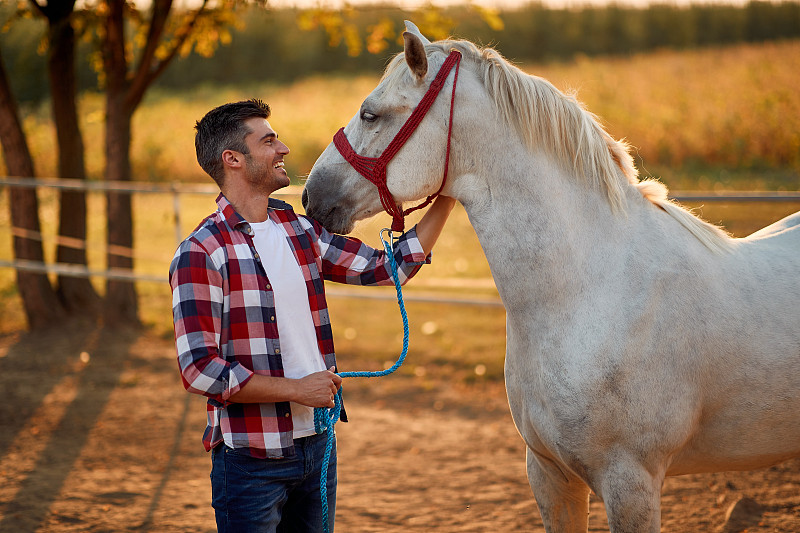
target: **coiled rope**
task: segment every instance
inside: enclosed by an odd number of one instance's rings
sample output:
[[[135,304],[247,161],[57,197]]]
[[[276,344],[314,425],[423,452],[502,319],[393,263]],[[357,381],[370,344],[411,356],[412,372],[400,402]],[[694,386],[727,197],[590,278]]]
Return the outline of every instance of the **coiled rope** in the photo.
[[[320,490],[321,496],[323,529],[325,533],[329,533],[329,513],[327,497],[327,473],[333,446],[335,439],[334,426],[340,417],[342,405],[342,387],[340,387],[335,395],[333,408],[314,408],[315,429],[317,434],[327,431],[326,447],[321,469]],[[355,371],[338,373],[342,378],[357,377],[382,377],[393,373],[402,365],[407,355],[409,343],[409,328],[408,319],[403,300],[401,285],[399,279],[397,262],[394,256],[392,243],[394,239],[392,230],[384,229],[380,235],[386,254],[389,258],[392,275],[396,290],[398,304],[403,324],[403,345],[402,352],[395,363],[387,369],[380,371]],[[388,242],[384,237],[384,232],[388,232],[389,238]]]

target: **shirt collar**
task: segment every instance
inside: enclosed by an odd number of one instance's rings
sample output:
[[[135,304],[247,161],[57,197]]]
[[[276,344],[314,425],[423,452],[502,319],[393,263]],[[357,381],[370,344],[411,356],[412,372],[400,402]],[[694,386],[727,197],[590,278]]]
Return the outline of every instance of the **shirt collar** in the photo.
[[[237,212],[224,195],[220,193],[216,200],[220,212],[222,217],[228,224],[231,228],[239,228],[246,232],[250,227],[249,223]],[[291,205],[280,200],[270,198],[268,202],[268,208],[271,210],[275,209],[282,210],[292,210]]]
[[[237,212],[224,195],[220,193],[216,200],[220,213],[224,221],[232,228],[236,228],[241,225],[250,226],[244,218]]]

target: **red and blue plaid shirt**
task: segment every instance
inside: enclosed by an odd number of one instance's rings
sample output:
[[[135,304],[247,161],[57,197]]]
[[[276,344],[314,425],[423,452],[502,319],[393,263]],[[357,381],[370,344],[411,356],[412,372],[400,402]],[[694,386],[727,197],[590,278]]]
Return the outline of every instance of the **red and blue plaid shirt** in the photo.
[[[206,218],[178,248],[170,267],[170,283],[172,288],[175,339],[182,381],[188,391],[206,396],[208,424],[202,440],[208,451],[224,440],[256,457],[265,458],[292,457],[294,453],[292,432],[293,426],[289,402],[267,403],[235,403],[228,400],[255,374],[283,377],[283,369],[273,292],[268,278],[253,244],[253,230],[222,194],[217,199],[219,210]],[[303,272],[319,349],[327,368],[336,366],[331,326],[325,295],[323,280],[359,285],[392,285],[391,268],[384,251],[371,248],[356,239],[329,233],[316,221],[296,214],[288,203],[269,199],[269,217],[285,229],[291,249]],[[413,228],[395,244],[395,254],[402,283],[412,276],[428,261]]]

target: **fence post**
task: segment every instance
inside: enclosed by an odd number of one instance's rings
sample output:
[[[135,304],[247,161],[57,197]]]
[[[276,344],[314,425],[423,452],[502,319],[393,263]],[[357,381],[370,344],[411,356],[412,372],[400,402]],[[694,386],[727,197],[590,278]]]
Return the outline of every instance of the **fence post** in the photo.
[[[173,203],[174,221],[175,229],[176,249],[178,245],[179,246],[182,240],[181,220],[180,215],[180,193],[177,188],[173,188]]]

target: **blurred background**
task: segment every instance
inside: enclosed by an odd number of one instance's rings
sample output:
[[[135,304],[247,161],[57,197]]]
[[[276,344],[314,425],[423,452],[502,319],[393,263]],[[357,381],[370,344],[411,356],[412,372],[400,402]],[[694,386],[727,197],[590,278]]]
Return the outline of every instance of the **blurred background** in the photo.
[[[411,19],[431,40],[453,36],[495,48],[519,67],[578,97],[614,136],[630,142],[641,177],[658,177],[685,206],[739,238],[800,209],[800,1],[613,2],[590,0],[368,3],[244,0],[0,0],[0,373],[0,456],[0,531],[214,531],[206,455],[198,441],[206,420],[202,398],[185,393],[176,368],[168,268],[177,244],[212,210],[217,188],[195,162],[194,125],[209,109],[234,100],[261,98],[274,109],[270,123],[291,149],[285,163],[294,185],[276,195],[303,211],[298,193],[315,160],[376,85],[388,60],[402,50],[403,19]],[[347,381],[346,396],[353,423],[342,429],[338,521],[344,531],[544,531],[524,474],[525,452],[509,415],[504,388],[505,316],[488,265],[464,210],[457,206],[434,250],[433,259],[404,289],[410,327],[409,359],[391,379]],[[759,501],[765,510],[747,531],[799,531],[798,462],[747,475],[682,476],[664,486],[663,531],[719,531],[742,494]],[[344,370],[378,370],[390,366],[400,353],[403,331],[393,288],[346,288],[330,285],[327,290],[338,359]],[[355,236],[379,248],[379,230],[391,221],[384,213],[356,226]],[[591,530],[607,530],[602,503],[592,499]]]
[[[70,263],[84,269],[82,281],[48,267],[39,273],[52,288],[66,312],[156,326],[170,332],[166,271],[179,236],[184,236],[213,208],[214,186],[195,161],[193,124],[210,109],[228,101],[257,97],[273,106],[272,125],[291,149],[285,164],[297,188],[338,128],[346,123],[378,81],[387,61],[402,49],[403,19],[412,19],[429,38],[462,37],[496,49],[527,72],[549,79],[561,90],[576,94],[614,136],[631,142],[641,176],[660,178],[674,193],[748,191],[787,193],[800,190],[800,2],[790,2],[486,2],[347,3],[241,1],[128,3],[115,1],[34,3],[0,1],[0,53],[13,102],[0,105],[14,110],[31,156],[31,172],[11,171],[7,152],[0,161],[5,176],[72,179],[99,186],[120,180],[162,186],[161,192],[118,194],[101,189],[84,193],[76,207],[66,206],[62,189],[39,185],[27,211],[37,216],[22,233],[13,229],[11,189],[0,185],[0,287],[0,332],[17,331],[34,322],[22,303],[14,263],[18,239],[41,249],[41,264]],[[421,275],[419,284],[431,290],[492,297],[492,278],[464,214],[457,214],[438,251],[439,259]],[[742,236],[800,208],[796,197],[784,201],[732,202],[686,200],[705,219],[725,225],[734,235]],[[377,246],[377,230],[388,222],[380,217],[358,227],[356,235]],[[102,274],[111,268],[131,270],[138,279],[107,280]],[[199,185],[202,193],[174,195],[169,187]],[[64,260],[72,241],[83,255]],[[85,220],[85,228],[65,229],[75,218]],[[74,125],[57,114],[72,107]],[[66,24],[74,48],[64,53]],[[63,158],[78,153],[83,160],[70,166]],[[92,293],[87,304],[69,295]],[[126,249],[127,258],[113,256],[111,249]],[[301,210],[294,188],[287,198]],[[111,145],[129,147],[123,155]],[[161,16],[161,32],[152,30]]]
[[[223,26],[214,29],[216,40],[201,44],[184,57],[177,57],[153,84],[134,117],[132,156],[134,180],[205,181],[194,159],[192,126],[209,108],[235,98],[260,97],[274,107],[273,120],[293,152],[286,162],[297,179],[307,173],[318,155],[375,84],[389,58],[402,49],[402,20],[413,19],[430,38],[456,37],[491,46],[526,71],[547,78],[564,91],[574,91],[593,113],[598,114],[615,137],[624,137],[636,147],[640,168],[653,173],[690,178],[672,184],[684,189],[702,179],[701,187],[745,185],[735,177],[752,173],[752,187],[797,188],[800,165],[800,113],[797,75],[800,71],[800,2],[758,2],[739,3],[574,5],[569,7],[539,3],[503,3],[496,9],[467,5],[428,4],[409,10],[387,4],[298,9],[271,3],[267,6],[240,6]],[[39,16],[11,20],[15,2],[3,2],[0,17],[5,23],[0,45],[14,94],[18,100],[39,176],[57,176],[46,51],[47,21]],[[78,39],[76,67],[79,115],[85,138],[89,178],[103,178],[104,97],[98,75],[96,44],[90,36]]]

